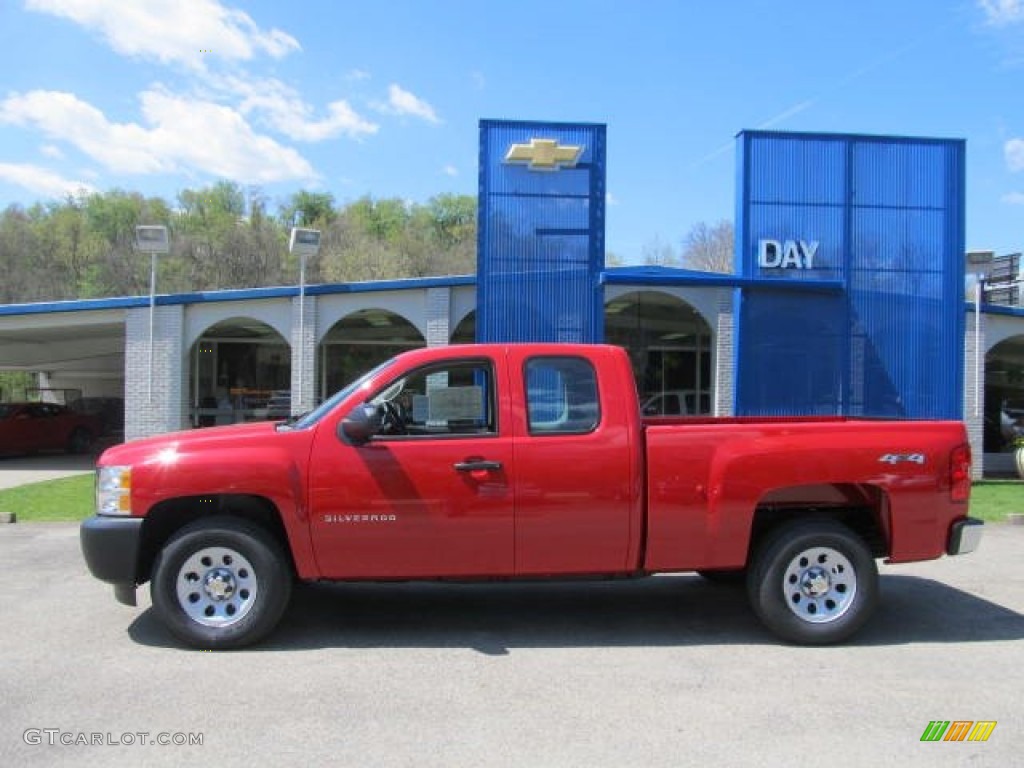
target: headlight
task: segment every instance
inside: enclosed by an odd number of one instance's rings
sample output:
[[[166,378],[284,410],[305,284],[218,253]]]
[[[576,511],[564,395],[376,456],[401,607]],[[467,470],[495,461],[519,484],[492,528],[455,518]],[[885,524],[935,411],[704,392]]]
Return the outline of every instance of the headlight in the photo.
[[[101,515],[131,515],[131,466],[102,466],[97,469],[96,496],[96,503],[97,513]]]

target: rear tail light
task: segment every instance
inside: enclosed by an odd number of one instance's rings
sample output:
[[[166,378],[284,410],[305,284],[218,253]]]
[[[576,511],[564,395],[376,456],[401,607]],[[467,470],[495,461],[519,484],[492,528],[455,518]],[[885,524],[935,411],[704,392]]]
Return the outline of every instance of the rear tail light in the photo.
[[[965,502],[969,500],[971,484],[971,450],[969,444],[962,444],[952,450],[950,464],[950,499],[955,502]]]

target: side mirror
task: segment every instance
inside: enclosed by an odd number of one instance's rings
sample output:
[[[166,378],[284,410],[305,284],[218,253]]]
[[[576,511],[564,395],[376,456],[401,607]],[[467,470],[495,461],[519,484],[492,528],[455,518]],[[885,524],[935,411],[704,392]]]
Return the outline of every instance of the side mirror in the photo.
[[[362,404],[353,409],[340,423],[339,436],[355,445],[361,445],[366,443],[378,432],[380,425],[380,417],[378,407],[370,404]]]

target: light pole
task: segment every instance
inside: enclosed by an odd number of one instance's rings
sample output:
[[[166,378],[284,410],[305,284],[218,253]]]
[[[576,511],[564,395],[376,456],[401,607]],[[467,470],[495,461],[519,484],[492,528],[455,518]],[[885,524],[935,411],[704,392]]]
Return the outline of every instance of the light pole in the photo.
[[[292,227],[288,250],[299,257],[300,265],[299,299],[299,346],[298,353],[299,359],[297,383],[298,397],[291,398],[292,414],[302,411],[299,401],[303,401],[305,373],[304,359],[305,341],[305,270],[307,257],[314,256],[319,252],[321,234],[320,230]]]
[[[150,283],[149,344],[148,397],[148,402],[152,405],[153,397],[154,339],[155,311],[155,296],[157,255],[169,253],[169,236],[167,227],[160,225],[144,225],[135,227],[135,245],[138,252],[149,253],[151,258]]]

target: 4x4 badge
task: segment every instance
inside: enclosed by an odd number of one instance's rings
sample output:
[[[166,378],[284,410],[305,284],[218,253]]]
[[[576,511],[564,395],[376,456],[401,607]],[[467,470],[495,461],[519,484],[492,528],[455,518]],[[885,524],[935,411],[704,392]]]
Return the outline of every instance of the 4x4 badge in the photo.
[[[926,458],[925,454],[919,453],[903,453],[901,454],[889,453],[883,455],[879,458],[879,462],[894,465],[898,463],[915,463],[921,465],[926,464]]]

